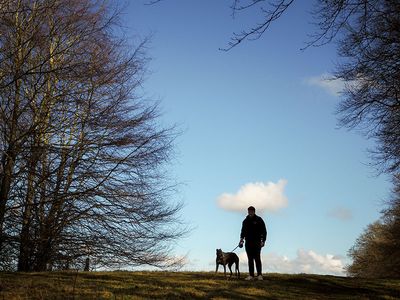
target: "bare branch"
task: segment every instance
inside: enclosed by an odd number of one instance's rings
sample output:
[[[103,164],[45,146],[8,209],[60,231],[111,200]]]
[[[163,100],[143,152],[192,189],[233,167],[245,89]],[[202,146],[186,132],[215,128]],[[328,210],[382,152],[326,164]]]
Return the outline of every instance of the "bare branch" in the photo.
[[[234,33],[231,40],[226,48],[219,48],[223,51],[228,51],[235,47],[243,41],[247,39],[251,40],[255,40],[259,39],[274,21],[281,17],[281,16],[289,7],[295,0],[281,0],[276,3],[269,4],[273,9],[266,9],[261,5],[260,10],[264,15],[263,21],[248,30],[243,31],[240,33]],[[250,4],[238,5],[239,1],[235,1],[232,6],[233,11],[241,11],[252,7],[264,2],[263,0],[256,0],[249,3]]]

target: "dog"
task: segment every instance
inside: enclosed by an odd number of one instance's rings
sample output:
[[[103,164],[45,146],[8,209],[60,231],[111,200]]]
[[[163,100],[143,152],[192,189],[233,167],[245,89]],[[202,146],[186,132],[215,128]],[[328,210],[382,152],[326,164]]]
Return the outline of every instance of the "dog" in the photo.
[[[215,272],[217,273],[219,265],[223,265],[224,269],[224,274],[226,278],[226,265],[228,265],[230,272],[230,277],[232,277],[232,271],[231,267],[235,262],[235,275],[239,278],[240,278],[239,265],[239,258],[235,253],[231,252],[224,252],[220,249],[216,249],[216,270]]]

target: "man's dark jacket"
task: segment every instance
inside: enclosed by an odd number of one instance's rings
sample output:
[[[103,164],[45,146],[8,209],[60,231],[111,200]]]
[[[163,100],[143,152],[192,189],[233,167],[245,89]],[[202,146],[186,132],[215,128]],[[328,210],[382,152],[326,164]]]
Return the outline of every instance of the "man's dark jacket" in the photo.
[[[261,241],[266,241],[267,236],[267,232],[265,224],[262,218],[256,215],[252,216],[254,217],[247,216],[243,222],[242,223],[242,227],[240,236],[241,238],[245,238],[246,242],[246,244],[251,245],[260,245]]]

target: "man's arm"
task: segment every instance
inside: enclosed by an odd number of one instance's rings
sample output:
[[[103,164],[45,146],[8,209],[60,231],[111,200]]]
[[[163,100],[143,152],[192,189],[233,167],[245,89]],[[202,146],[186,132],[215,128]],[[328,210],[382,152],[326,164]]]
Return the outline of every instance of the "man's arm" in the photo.
[[[245,220],[242,223],[241,233],[240,234],[240,238],[243,239],[246,237],[247,233],[247,228]]]
[[[265,223],[261,217],[260,218],[260,225],[261,229],[260,227],[261,239],[264,244],[267,238],[267,232],[266,228]]]
[[[244,242],[244,238],[246,237],[247,228],[246,227],[245,220],[244,222],[243,220],[242,225],[240,236],[240,239],[239,246],[242,247]]]

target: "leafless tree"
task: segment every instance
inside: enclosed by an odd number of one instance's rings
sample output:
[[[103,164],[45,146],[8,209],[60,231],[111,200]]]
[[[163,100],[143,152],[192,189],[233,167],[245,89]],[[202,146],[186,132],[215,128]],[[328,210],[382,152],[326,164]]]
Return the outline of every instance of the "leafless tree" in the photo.
[[[399,113],[400,109],[400,2],[388,0],[384,1],[365,1],[364,6],[359,8],[356,21],[346,27],[347,35],[341,40],[339,53],[346,61],[339,66],[335,76],[347,82],[344,98],[340,105],[339,110],[342,124],[351,128],[358,127],[365,131],[368,137],[376,139],[378,147],[373,152],[374,161],[381,171],[391,174],[398,174],[400,170],[400,117]]]
[[[171,257],[171,242],[187,231],[178,218],[181,203],[171,203],[170,196],[176,186],[169,179],[165,168],[170,158],[176,132],[174,128],[163,128],[158,125],[158,106],[138,97],[137,90],[142,82],[146,62],[144,41],[132,51],[128,48],[125,40],[118,38],[113,30],[117,24],[117,16],[104,1],[83,0],[10,0],[0,4],[0,64],[1,136],[0,219],[1,253],[3,261],[16,262],[19,271],[39,271],[83,264],[89,256],[92,266],[121,266],[149,264],[164,267],[180,263]]]
[[[356,241],[352,248],[349,251],[349,256],[353,259],[352,264],[346,267],[347,273],[351,276],[373,278],[385,277],[386,268],[382,268],[382,263],[384,259],[382,248],[384,245],[384,235],[385,225],[378,221],[377,221],[369,225],[364,232]]]
[[[383,278],[400,278],[400,192],[399,177],[395,178],[395,188],[393,192],[393,197],[388,204],[387,208],[383,210],[380,220],[370,224],[360,236],[353,247],[349,251],[349,255],[352,259],[352,263],[346,267],[347,273],[351,276],[374,278],[380,277]]]

